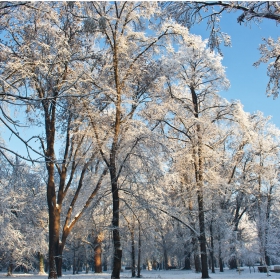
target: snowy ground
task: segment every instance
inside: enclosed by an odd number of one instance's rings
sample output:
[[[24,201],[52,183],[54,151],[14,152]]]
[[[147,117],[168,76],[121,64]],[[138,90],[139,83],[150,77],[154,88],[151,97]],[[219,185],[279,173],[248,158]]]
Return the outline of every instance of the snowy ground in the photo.
[[[209,272],[209,276],[213,279],[268,279],[280,279],[280,273],[276,273],[270,272],[270,276],[267,276],[267,273],[261,273],[257,272],[257,268],[255,268],[256,273],[252,270],[251,274],[248,267],[244,267],[240,275],[238,271],[225,269],[224,273],[220,273],[217,268],[216,273]],[[201,274],[198,274],[191,271],[178,270],[164,271],[151,271],[143,270],[141,272],[142,278],[149,279],[201,279]],[[65,272],[62,278],[65,279],[110,279],[110,272],[104,272],[101,274],[95,274],[91,272],[87,274],[83,272],[76,275],[71,274],[71,272]],[[5,272],[0,272],[0,279],[9,279],[13,278],[22,279],[47,279],[47,275],[44,276],[36,274],[30,274],[14,273],[12,277],[7,277]],[[121,278],[131,278],[131,271],[126,271],[121,273]]]

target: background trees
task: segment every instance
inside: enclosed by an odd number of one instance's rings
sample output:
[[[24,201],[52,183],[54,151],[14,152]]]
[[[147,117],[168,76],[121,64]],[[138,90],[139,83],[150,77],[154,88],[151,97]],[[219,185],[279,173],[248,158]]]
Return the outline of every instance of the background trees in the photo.
[[[7,165],[6,159],[2,157],[1,180],[1,237],[0,241],[1,255],[1,266],[8,269],[9,276],[15,268],[19,267],[25,271],[38,267],[39,260],[37,258],[38,252],[44,256],[47,252],[47,231],[48,223],[47,208],[44,202],[45,194],[45,190],[43,187],[43,178],[40,174],[40,170],[31,167],[18,159],[14,162],[10,159],[14,166],[8,166],[5,170],[3,166]]]

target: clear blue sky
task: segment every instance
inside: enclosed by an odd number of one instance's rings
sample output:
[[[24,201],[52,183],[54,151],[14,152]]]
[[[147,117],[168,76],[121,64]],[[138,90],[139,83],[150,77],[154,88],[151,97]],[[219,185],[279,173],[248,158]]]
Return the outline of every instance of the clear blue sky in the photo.
[[[275,21],[269,20],[265,20],[257,26],[256,24],[252,23],[248,26],[237,24],[237,18],[240,13],[233,13],[229,14],[223,14],[221,21],[221,27],[222,31],[228,33],[231,37],[232,47],[222,47],[222,51],[224,55],[223,64],[226,68],[227,77],[230,81],[231,85],[230,89],[226,92],[221,93],[221,95],[229,100],[235,99],[240,100],[244,106],[244,110],[252,113],[258,111],[258,110],[263,112],[265,116],[272,115],[272,122],[280,129],[280,98],[273,100],[273,97],[266,97],[266,87],[269,79],[266,73],[267,65],[264,64],[256,68],[252,65],[260,58],[260,54],[258,48],[262,42],[262,38],[266,38],[270,37],[277,39],[279,35],[280,27],[276,26]],[[206,29],[206,22],[191,28],[190,32],[196,34],[201,35],[204,40],[209,36],[209,32]]]

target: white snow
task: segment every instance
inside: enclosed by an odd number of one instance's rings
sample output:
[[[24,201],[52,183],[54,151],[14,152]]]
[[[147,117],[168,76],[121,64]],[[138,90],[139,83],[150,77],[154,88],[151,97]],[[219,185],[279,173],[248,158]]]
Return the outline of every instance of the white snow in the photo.
[[[256,266],[254,271],[251,267],[251,274],[248,267],[243,267],[241,273],[235,270],[230,270],[225,268],[223,273],[219,272],[219,269],[216,269],[216,274],[209,271],[209,275],[211,279],[271,279],[280,279],[280,273],[270,272],[270,276],[268,278],[267,273],[259,273]],[[197,273],[190,271],[180,270],[179,269],[166,271],[164,270],[151,270],[153,271],[142,270],[141,273],[143,279],[201,279],[201,273]],[[111,275],[111,271],[100,273],[102,274],[94,274],[92,271],[87,274],[84,271],[79,273],[80,274],[73,275],[71,271],[67,271],[66,274],[64,271],[62,278],[65,279],[110,279]],[[47,279],[48,275],[38,275],[38,273],[25,273],[27,274],[19,273],[14,273],[10,278],[27,279]],[[131,271],[128,270],[121,273],[121,278],[131,278]],[[0,279],[7,279],[7,272],[0,272]]]

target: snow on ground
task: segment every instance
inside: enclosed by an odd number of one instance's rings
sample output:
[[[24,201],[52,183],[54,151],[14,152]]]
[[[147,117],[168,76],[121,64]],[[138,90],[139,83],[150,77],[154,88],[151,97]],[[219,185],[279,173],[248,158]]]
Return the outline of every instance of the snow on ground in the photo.
[[[212,273],[209,271],[210,278],[215,279],[276,279],[280,279],[280,273],[276,273],[270,272],[270,276],[267,276],[267,273],[259,273],[255,267],[255,273],[252,268],[250,273],[249,267],[243,267],[244,271],[239,273],[238,271],[225,269],[225,270],[222,274],[217,268],[216,273]],[[196,273],[192,271],[179,270],[175,269],[176,270],[163,271],[165,270],[155,270],[149,271],[145,270],[141,271],[142,278],[147,279],[201,279],[201,273]],[[84,272],[74,275],[69,271],[63,274],[62,279],[110,279],[111,273],[110,271],[99,274],[95,274],[91,272],[87,274]],[[47,275],[42,275],[27,273],[26,274],[20,273],[14,273],[11,277],[7,277],[5,272],[0,272],[0,279],[9,279],[13,278],[22,279],[47,279]],[[121,278],[131,278],[131,271],[125,271],[121,273]]]

